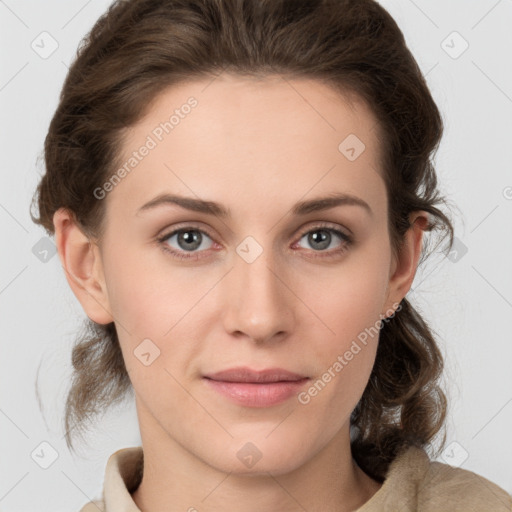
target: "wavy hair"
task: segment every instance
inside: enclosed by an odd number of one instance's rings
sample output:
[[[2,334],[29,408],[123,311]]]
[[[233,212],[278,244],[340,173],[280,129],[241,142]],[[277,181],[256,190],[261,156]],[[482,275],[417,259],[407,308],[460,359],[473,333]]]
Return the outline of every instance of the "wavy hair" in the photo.
[[[440,195],[432,159],[442,137],[443,121],[415,59],[407,47],[402,32],[388,12],[374,0],[116,0],[82,40],[66,78],[44,144],[45,171],[33,196],[40,212],[31,219],[54,235],[53,214],[61,207],[67,208],[88,236],[98,238],[102,235],[105,202],[98,200],[92,192],[109,178],[120,163],[120,142],[125,131],[143,117],[152,102],[162,90],[185,80],[213,77],[225,71],[242,76],[259,77],[276,74],[289,78],[319,79],[341,94],[353,93],[368,104],[378,121],[377,130],[389,208],[388,221],[392,250],[398,254],[413,211],[424,210],[430,215],[426,230],[449,238],[448,251],[453,242],[453,225],[439,206],[448,202]],[[359,466],[370,476],[383,482],[390,462],[408,445],[427,446],[442,429],[446,417],[447,399],[438,382],[443,370],[443,358],[431,328],[405,297],[395,315],[381,325],[375,363],[365,391],[351,415],[352,453]],[[84,332],[78,336],[72,351],[73,375],[65,406],[65,434],[68,447],[73,449],[73,436],[85,430],[86,422],[127,395],[131,388],[114,324],[98,325],[87,318]],[[420,263],[427,257],[428,243],[423,248]]]

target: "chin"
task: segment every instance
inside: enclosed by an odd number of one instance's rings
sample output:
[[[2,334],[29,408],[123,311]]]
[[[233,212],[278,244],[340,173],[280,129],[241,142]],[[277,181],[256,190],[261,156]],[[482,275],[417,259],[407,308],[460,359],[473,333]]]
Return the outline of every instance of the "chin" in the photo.
[[[224,472],[241,475],[266,476],[270,473],[274,475],[285,474],[293,471],[302,465],[307,458],[304,442],[294,443],[286,440],[286,435],[271,434],[268,439],[266,430],[262,434],[260,429],[259,435],[247,436],[230,440],[229,447],[222,447],[213,454],[215,459],[211,460],[212,452],[208,452],[208,457],[204,459],[206,462]],[[226,454],[232,455],[226,458]],[[275,435],[274,439],[269,438]]]

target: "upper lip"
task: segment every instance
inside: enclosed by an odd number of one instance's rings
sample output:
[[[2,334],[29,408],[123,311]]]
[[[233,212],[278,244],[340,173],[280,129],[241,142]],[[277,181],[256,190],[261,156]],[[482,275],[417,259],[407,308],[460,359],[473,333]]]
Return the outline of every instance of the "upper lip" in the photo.
[[[264,383],[268,382],[291,381],[297,381],[307,378],[306,376],[291,372],[287,370],[279,368],[273,368],[258,370],[254,370],[247,367],[238,367],[221,371],[211,374],[204,375],[204,377],[217,381],[234,382]]]

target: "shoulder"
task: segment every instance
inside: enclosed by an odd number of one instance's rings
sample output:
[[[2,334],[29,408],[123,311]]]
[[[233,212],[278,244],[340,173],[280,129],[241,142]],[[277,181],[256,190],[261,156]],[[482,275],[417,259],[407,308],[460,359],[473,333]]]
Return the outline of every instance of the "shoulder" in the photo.
[[[88,503],[82,508],[81,508],[79,512],[105,512],[105,506],[103,501],[97,501],[92,501]]]
[[[417,509],[425,512],[436,511],[455,511],[474,512],[495,511],[512,512],[512,497],[503,489],[489,480],[469,470],[436,461],[431,461],[424,449],[417,447],[411,447],[403,453],[392,467],[391,471],[402,472],[410,475],[414,489],[413,496],[417,503]]]
[[[431,461],[423,448],[410,446],[396,457],[390,465],[382,486],[367,503],[360,508],[360,512],[392,511],[399,510],[403,512],[476,512],[512,512],[512,496],[493,482],[473,472],[436,461]]]
[[[496,484],[482,476],[468,470],[456,467],[436,461],[430,461],[419,492],[419,501],[429,510],[440,510],[440,506],[444,506],[446,510],[483,512],[491,510],[508,512],[512,512],[512,496]]]
[[[82,507],[79,512],[105,512],[113,506],[120,510],[126,511],[139,510],[133,501],[131,494],[139,484],[142,478],[143,464],[143,451],[141,446],[130,447],[122,448],[111,454],[106,465],[104,477],[103,491],[97,500],[91,500]]]

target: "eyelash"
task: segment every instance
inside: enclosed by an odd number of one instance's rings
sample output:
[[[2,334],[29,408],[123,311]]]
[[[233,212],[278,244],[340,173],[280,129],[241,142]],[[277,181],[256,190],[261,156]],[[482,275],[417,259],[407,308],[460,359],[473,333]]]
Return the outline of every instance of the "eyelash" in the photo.
[[[299,236],[297,243],[307,234],[317,231],[325,230],[335,234],[344,242],[340,248],[329,251],[313,251],[318,253],[313,258],[331,258],[342,255],[350,247],[353,242],[352,237],[328,224],[322,223],[303,231]],[[188,256],[186,252],[180,252],[170,248],[170,246],[164,242],[174,235],[183,232],[192,231],[196,231],[207,236],[213,240],[213,237],[206,231],[193,226],[187,226],[171,231],[157,238],[157,241],[161,247],[165,252],[170,253],[172,257],[182,260],[198,260],[206,256],[193,256],[206,251],[201,251],[197,253],[191,252]],[[327,252],[327,255],[320,255],[319,253],[324,253]]]

